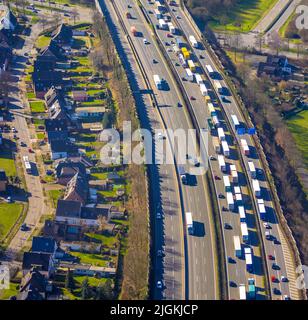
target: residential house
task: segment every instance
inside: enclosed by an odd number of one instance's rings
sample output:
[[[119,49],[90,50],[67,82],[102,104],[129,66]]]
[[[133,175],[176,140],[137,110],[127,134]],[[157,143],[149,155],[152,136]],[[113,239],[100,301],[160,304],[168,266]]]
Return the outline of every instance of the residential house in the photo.
[[[67,225],[74,226],[95,227],[99,227],[100,223],[99,218],[101,216],[105,216],[107,223],[111,217],[119,217],[121,211],[116,207],[109,205],[103,205],[101,204],[82,206],[82,202],[78,201],[58,200],[56,212],[56,218],[55,218],[57,222],[66,223]]]
[[[107,180],[90,180],[89,183],[90,187],[97,189],[97,190],[108,191],[113,189],[113,183]]]
[[[45,122],[45,129],[47,134],[48,142],[55,141],[59,141],[57,140],[63,141],[63,145],[68,138],[67,120],[63,119],[46,119]]]
[[[88,101],[88,95],[86,91],[73,91],[72,94],[72,98],[74,102],[84,102]]]
[[[39,50],[39,56],[41,61],[45,60],[46,61],[55,61],[53,62],[60,61],[65,61],[66,59],[63,49],[54,41],[52,39],[48,46],[45,47]]]
[[[51,86],[55,86],[64,87],[65,85],[65,80],[63,80],[63,72],[59,71],[42,71],[38,72],[35,70],[32,76],[33,86],[34,84],[34,90],[37,98],[42,99],[43,99],[46,93],[47,93]]]
[[[102,118],[104,114],[106,111],[105,107],[79,107],[75,109],[75,117],[78,119],[97,118]]]
[[[0,169],[0,192],[5,192],[7,187],[7,177],[5,171],[6,170]]]
[[[78,201],[85,205],[87,201],[88,197],[89,190],[89,186],[87,178],[79,172],[77,172],[73,178],[68,182],[66,190],[64,196],[64,200]]]
[[[62,90],[59,88],[55,88],[57,87],[52,86],[45,95],[44,97],[46,105],[48,109],[58,100],[63,99]]]
[[[16,16],[13,13],[9,8],[4,8],[6,9],[0,9],[0,29],[8,30],[11,32],[12,32],[17,28],[18,24]]]
[[[116,272],[116,268],[104,267],[100,267],[91,265],[81,264],[61,263],[61,268],[63,268],[70,269],[73,273],[73,274],[81,276],[100,277],[111,277],[115,276]]]
[[[47,296],[47,293],[52,291],[52,285],[49,284],[45,276],[41,273],[39,268],[35,267],[33,267],[24,277],[21,284],[20,288],[20,292],[18,296],[18,300],[46,300]]]
[[[37,252],[25,252],[23,256],[22,271],[23,269],[23,276],[25,276],[33,267],[37,267],[40,272],[48,279],[53,274],[54,270],[54,261],[52,256],[53,255],[49,253]]]
[[[70,156],[69,161],[74,162],[80,162],[85,165],[86,168],[88,169],[94,166],[94,165],[93,161],[86,156],[84,155],[77,155],[79,156],[71,157]]]
[[[54,160],[66,158],[72,155],[74,155],[75,156],[78,152],[77,147],[68,141],[56,139],[52,139],[49,143],[51,155],[51,159]],[[57,134],[61,135],[61,132]]]
[[[52,40],[59,45],[60,45],[65,48],[66,47],[71,45],[73,41],[73,34],[72,29],[71,27],[64,24],[62,24],[58,26],[58,27],[52,34]]]
[[[116,172],[110,172],[109,174],[108,172],[107,179],[108,181],[116,183],[121,183],[119,182],[123,181],[123,177],[122,177]]]
[[[295,67],[289,64],[288,60],[286,56],[274,56],[271,55],[267,56],[267,60],[268,61],[259,63],[258,70],[258,76],[263,75],[261,74],[266,74],[272,77],[278,78],[279,79],[283,78],[285,79],[290,77],[295,69]]]
[[[63,185],[67,185],[70,180],[78,173],[85,177],[86,175],[86,168],[84,164],[82,162],[78,161],[74,162],[69,159],[63,159],[65,160],[60,160],[55,166],[56,177],[57,179],[57,183]]]
[[[48,237],[34,236],[32,240],[32,246],[31,251],[33,252],[37,252],[48,253],[52,255],[52,257],[55,257],[56,253],[58,247],[56,241],[52,238]]]
[[[0,74],[3,72],[8,70],[9,63],[12,57],[12,50],[10,46],[7,42],[3,40],[1,42],[1,37],[0,39]]]

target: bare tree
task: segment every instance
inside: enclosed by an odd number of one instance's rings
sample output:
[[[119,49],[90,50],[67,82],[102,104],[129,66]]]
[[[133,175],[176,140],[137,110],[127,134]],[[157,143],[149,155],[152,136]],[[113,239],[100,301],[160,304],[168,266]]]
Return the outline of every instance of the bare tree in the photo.
[[[71,11],[71,15],[73,19],[74,23],[75,25],[76,23],[76,19],[77,21],[80,17],[80,15],[77,9],[75,8]]]
[[[269,44],[270,48],[276,51],[276,55],[278,55],[282,48],[283,42],[278,32],[276,31],[275,31],[271,33],[269,39]]]
[[[104,231],[106,228],[108,224],[107,219],[105,216],[101,215],[98,216],[99,231]]]
[[[9,72],[7,71],[2,71],[0,74],[0,97],[2,97],[5,106],[7,106],[9,94],[10,92],[10,88],[11,76]]]

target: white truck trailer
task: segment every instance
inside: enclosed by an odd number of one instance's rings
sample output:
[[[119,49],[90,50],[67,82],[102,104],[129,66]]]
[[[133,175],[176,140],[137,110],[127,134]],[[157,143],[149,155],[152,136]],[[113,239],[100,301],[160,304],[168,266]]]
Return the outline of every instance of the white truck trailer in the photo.
[[[234,209],[234,200],[232,192],[227,192],[226,195],[227,202],[229,210],[233,211]]]
[[[218,158],[217,156],[219,165],[221,171],[224,172],[226,171],[226,166],[225,162],[224,157],[223,155],[218,155]]]
[[[188,234],[193,235],[194,233],[193,221],[192,217],[192,213],[190,212],[186,212],[185,217],[186,215],[186,225],[188,233]]]
[[[160,75],[155,75],[153,76],[155,85],[156,86],[158,90],[162,90],[162,82],[159,76]]]
[[[247,225],[245,222],[243,222],[239,225],[241,226],[241,230],[242,238],[243,242],[247,242],[249,239],[249,235]]]
[[[254,192],[256,197],[260,197],[261,195],[261,190],[260,185],[258,180],[254,179],[252,179],[252,183],[253,189]]]
[[[242,254],[242,250],[241,246],[240,237],[238,236],[233,236],[234,247],[235,251],[235,256],[239,258],[241,258]]]
[[[194,36],[192,35],[190,35],[189,38],[190,44],[191,42],[192,47],[197,48],[198,48],[198,43]]]
[[[224,129],[220,127],[220,128],[217,129],[218,137],[220,141],[224,141],[225,140],[225,136]]]
[[[254,163],[252,161],[248,161],[249,172],[252,178],[255,179],[256,177],[256,171]]]
[[[241,145],[244,153],[247,157],[249,154],[249,147],[247,143],[246,139],[241,139]]]
[[[230,151],[227,141],[226,142],[225,140],[221,142],[222,150],[223,153],[225,157],[229,157],[230,155]]]

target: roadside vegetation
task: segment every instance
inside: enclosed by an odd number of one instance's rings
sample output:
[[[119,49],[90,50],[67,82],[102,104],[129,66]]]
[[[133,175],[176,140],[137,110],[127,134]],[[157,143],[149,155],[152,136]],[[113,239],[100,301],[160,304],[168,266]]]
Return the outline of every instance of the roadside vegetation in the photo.
[[[209,0],[205,2],[204,0],[184,0],[187,6],[198,22],[204,23],[208,23],[211,28],[216,31],[232,31],[247,32],[253,29],[257,24],[268,12],[276,3],[278,1],[276,0]]]
[[[123,275],[121,279],[118,279],[117,286],[120,299],[137,300],[147,299],[148,293],[149,253],[148,207],[148,201],[146,191],[145,167],[132,164],[126,168],[126,175],[130,189],[128,201],[126,203],[126,207],[129,213],[129,229],[128,236],[122,244],[119,267]],[[118,57],[114,54],[115,48],[109,33],[107,25],[98,12],[94,12],[93,20],[99,22],[94,25],[94,32],[98,35],[100,42],[92,54],[93,65],[103,74],[110,79],[110,88],[113,97],[116,102],[117,118],[117,128],[121,131],[122,121],[131,121],[133,131],[139,127],[134,101],[125,72],[120,62]]]

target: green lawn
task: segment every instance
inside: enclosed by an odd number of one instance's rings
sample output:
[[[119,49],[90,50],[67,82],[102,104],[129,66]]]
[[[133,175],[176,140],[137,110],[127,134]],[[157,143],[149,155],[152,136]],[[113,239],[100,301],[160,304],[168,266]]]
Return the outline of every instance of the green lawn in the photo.
[[[257,24],[268,12],[275,4],[279,0],[240,0],[237,5],[233,6],[233,10],[230,10],[224,22],[221,20],[221,16],[213,17],[218,20],[210,22],[210,25],[213,29],[223,31],[223,30],[248,32],[254,28]]]
[[[16,169],[14,159],[13,159],[11,151],[5,150],[1,148],[0,151],[0,168],[5,170],[7,176],[16,176]]]
[[[297,145],[301,152],[302,152],[306,166],[308,166],[308,110],[306,110],[287,120],[287,122],[288,126],[292,133],[295,139]]]
[[[111,235],[109,236],[100,234],[92,233],[86,233],[86,235],[94,239],[99,240],[103,243],[102,244],[106,246],[111,247],[118,241],[116,237]]]
[[[38,113],[46,112],[45,111],[45,103],[42,101],[31,101],[30,103],[29,101],[31,112]]]
[[[18,218],[22,213],[23,207],[23,205],[18,203],[1,203],[0,206],[0,240],[4,238],[13,226]]]
[[[89,264],[96,266],[103,267],[105,267],[107,263],[107,260],[104,260],[102,256],[103,255],[97,254],[88,253],[78,252],[70,252],[72,255],[77,257],[80,258],[80,263]]]
[[[0,290],[0,300],[7,300],[12,296],[16,296],[18,294],[19,290],[19,284],[13,283],[11,281],[10,285],[10,289]]]
[[[39,48],[43,48],[49,45],[49,44],[51,40],[51,38],[43,35],[39,37],[36,42],[36,47]]]
[[[27,92],[27,98],[30,99],[35,99],[35,93],[33,92]]]
[[[63,195],[63,190],[50,190],[49,193],[49,195],[53,203],[54,207],[56,207],[57,203],[57,202]]]
[[[37,139],[43,140],[45,137],[45,133],[44,132],[40,132],[38,133],[37,134]]]

